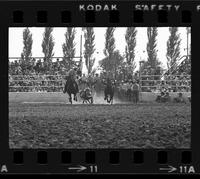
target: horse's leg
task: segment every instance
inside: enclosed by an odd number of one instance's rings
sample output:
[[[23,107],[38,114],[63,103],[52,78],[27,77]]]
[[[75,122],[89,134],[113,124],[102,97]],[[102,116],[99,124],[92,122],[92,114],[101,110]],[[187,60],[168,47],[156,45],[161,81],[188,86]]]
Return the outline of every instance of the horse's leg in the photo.
[[[69,101],[72,105],[72,97],[70,92],[69,97]]]
[[[76,93],[72,94],[74,95],[74,101],[77,101],[77,97]]]
[[[107,103],[109,103],[109,97],[108,96],[106,97]]]
[[[63,93],[66,93],[66,83],[64,86]]]
[[[91,99],[91,104],[93,104],[93,96]]]
[[[107,100],[108,97],[106,89],[104,91],[104,100]]]
[[[110,102],[111,100],[111,106],[113,103],[113,97],[112,95]]]
[[[92,98],[89,98],[88,101],[89,104],[92,104],[93,103]]]
[[[110,94],[108,99],[107,97],[107,102],[110,103],[111,101],[111,97]]]

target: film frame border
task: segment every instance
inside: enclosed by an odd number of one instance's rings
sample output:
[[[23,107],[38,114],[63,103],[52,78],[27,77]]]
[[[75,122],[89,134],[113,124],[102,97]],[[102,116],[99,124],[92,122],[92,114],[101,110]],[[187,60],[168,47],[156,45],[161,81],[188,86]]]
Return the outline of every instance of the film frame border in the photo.
[[[3,120],[0,120],[0,142],[1,146],[0,157],[0,164],[8,166],[8,173],[72,173],[78,172],[67,171],[67,167],[81,165],[89,167],[83,173],[139,173],[143,174],[148,173],[163,173],[158,170],[160,166],[189,166],[194,165],[196,172],[200,171],[198,164],[200,160],[200,148],[198,142],[198,128],[199,124],[198,117],[198,106],[194,106],[198,103],[199,82],[197,65],[198,49],[198,43],[200,40],[199,32],[200,28],[198,20],[200,15],[196,8],[200,3],[192,1],[193,2],[177,1],[173,2],[169,1],[159,2],[154,1],[130,2],[103,1],[99,4],[118,4],[119,9],[118,13],[100,12],[95,12],[95,21],[87,17],[94,13],[90,11],[89,15],[83,12],[76,10],[81,3],[86,4],[91,4],[91,2],[84,1],[80,2],[76,1],[70,2],[58,2],[50,1],[46,7],[46,2],[41,2],[0,2],[0,17],[2,17],[0,27],[0,42],[0,53],[3,60],[1,62],[0,78],[6,88],[1,88],[1,103],[3,114]],[[15,27],[36,26],[38,27],[51,26],[55,27],[68,26],[84,27],[89,26],[100,27],[119,26],[123,27],[132,26],[140,27],[155,26],[159,27],[172,26],[184,27],[188,26],[192,26],[192,50],[192,122],[191,126],[192,130],[191,145],[191,149],[102,149],[46,149],[35,149],[9,149],[8,144],[8,106],[4,105],[8,103],[8,65],[6,60],[8,59],[8,27]],[[159,12],[159,16],[157,11],[149,12],[141,11],[136,13],[133,9],[135,4],[146,4],[150,5],[155,4],[177,4],[181,5],[181,11],[168,13],[167,21],[157,23],[159,18],[166,15],[166,11]],[[62,163],[61,155],[66,155],[68,159]],[[91,169],[90,166],[98,165],[98,172],[95,168]],[[36,155],[43,155],[39,160]],[[119,15],[117,22],[114,17]],[[138,158],[133,156],[136,151]],[[67,18],[62,23],[63,16]],[[38,154],[36,152],[44,152]],[[138,18],[134,19],[135,15]],[[43,18],[38,19],[39,16]],[[139,17],[139,23],[137,21]],[[158,165],[158,160],[160,160]]]

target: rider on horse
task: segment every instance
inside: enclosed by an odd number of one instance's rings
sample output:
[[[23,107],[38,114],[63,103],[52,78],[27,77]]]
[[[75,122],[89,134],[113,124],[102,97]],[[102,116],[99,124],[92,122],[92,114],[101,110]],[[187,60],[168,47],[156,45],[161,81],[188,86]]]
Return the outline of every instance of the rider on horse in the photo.
[[[79,68],[75,67],[71,69],[67,72],[66,77],[66,81],[67,79],[66,83],[71,80],[71,81],[77,90],[78,91],[77,77],[77,73],[78,69]]]
[[[104,100],[106,100],[108,96],[108,94],[110,91],[111,90],[112,92],[113,82],[110,76],[111,75],[107,75],[106,79],[104,83],[104,84],[106,87],[104,91]]]

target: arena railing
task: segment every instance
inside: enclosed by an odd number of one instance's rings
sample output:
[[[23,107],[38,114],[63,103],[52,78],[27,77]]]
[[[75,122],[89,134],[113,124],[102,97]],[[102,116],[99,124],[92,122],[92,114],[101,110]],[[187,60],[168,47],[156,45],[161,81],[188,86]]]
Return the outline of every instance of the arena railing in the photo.
[[[59,89],[63,88],[64,82],[64,76],[66,75],[50,75],[32,74],[30,75],[9,75],[9,91],[15,90],[20,92],[24,88],[36,89],[41,88],[48,88]],[[166,75],[164,78],[166,79],[145,79],[145,80],[141,78],[146,77],[150,78],[155,77],[160,77],[160,75],[141,75],[139,79],[140,83],[140,88],[142,92],[145,91],[144,88],[150,89],[154,90],[154,91],[159,89],[162,81],[171,88],[176,88],[176,91],[179,91],[180,88],[187,88],[190,92],[191,88],[191,75]],[[185,77],[188,79],[171,79],[169,78],[179,77],[182,76],[180,77]],[[54,77],[58,79],[48,79],[48,77]],[[185,84],[175,84],[178,83],[187,83],[187,85]],[[23,79],[17,79],[18,77],[21,78],[25,78]],[[37,78],[35,79],[30,79],[32,78]]]
[[[166,88],[167,91],[172,92],[190,92],[191,90],[191,75],[187,75],[182,74],[178,75],[164,75],[166,76],[158,75],[140,75],[140,87],[142,92],[149,91],[149,90],[153,92],[153,91],[160,90],[160,88]],[[154,77],[158,77],[158,79],[153,79],[151,78],[156,78]],[[164,83],[162,87],[162,85],[163,81]],[[148,84],[149,83],[151,84]]]

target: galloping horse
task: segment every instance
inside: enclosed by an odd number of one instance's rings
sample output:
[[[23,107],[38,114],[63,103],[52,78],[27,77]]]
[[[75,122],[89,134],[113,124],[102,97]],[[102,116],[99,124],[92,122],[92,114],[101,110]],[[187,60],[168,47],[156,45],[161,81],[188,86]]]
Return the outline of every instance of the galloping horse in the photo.
[[[107,79],[106,86],[104,90],[104,94],[105,96],[104,100],[107,100],[108,103],[113,104],[114,90],[114,83],[112,83],[110,79]]]
[[[77,94],[79,90],[78,91],[78,86],[75,81],[72,80],[71,77],[68,77],[65,85],[63,93],[66,93],[67,92],[69,96],[69,101],[72,105],[72,93],[74,96],[74,100],[77,101]]]

